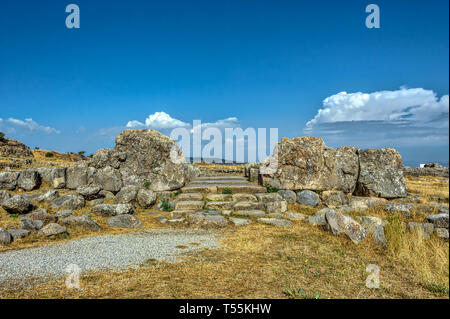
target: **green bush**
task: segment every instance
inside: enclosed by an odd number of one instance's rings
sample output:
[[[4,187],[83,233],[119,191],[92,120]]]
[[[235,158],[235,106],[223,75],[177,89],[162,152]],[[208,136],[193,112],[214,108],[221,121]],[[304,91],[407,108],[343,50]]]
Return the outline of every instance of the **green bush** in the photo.
[[[275,193],[279,191],[279,189],[275,187],[273,187],[267,184],[265,187],[266,187],[268,193]]]
[[[45,157],[49,158],[54,157],[54,153],[50,152],[46,152],[48,153],[45,153]]]
[[[2,132],[0,132],[0,140],[2,140],[5,136],[6,135]]]
[[[228,188],[224,188],[222,191],[222,194],[233,194],[232,190]]]
[[[160,208],[162,211],[166,211],[169,212],[173,210],[173,209],[170,205],[167,199],[163,199],[161,203]]]
[[[149,189],[151,184],[149,181],[145,181],[144,184],[143,184],[146,189]]]
[[[84,156],[85,152],[86,151],[80,151],[79,150],[78,155]]]

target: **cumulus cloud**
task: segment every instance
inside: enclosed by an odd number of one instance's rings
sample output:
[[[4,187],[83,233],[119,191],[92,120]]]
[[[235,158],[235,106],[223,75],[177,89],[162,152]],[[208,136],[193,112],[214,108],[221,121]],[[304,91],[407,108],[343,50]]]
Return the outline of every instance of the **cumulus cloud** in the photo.
[[[435,125],[448,126],[449,100],[449,95],[444,95],[439,99],[435,92],[421,88],[401,88],[400,90],[392,91],[381,91],[370,93],[364,93],[360,92],[354,93],[341,92],[331,96],[323,100],[323,108],[319,109],[315,117],[306,124],[305,130],[311,129],[316,125],[323,123],[331,123],[349,121],[382,121],[386,122],[403,121],[418,123],[434,123]]]
[[[23,120],[12,118],[6,119],[0,119],[0,128],[4,129],[8,132],[29,133],[42,132],[48,134],[59,134],[60,131],[52,127],[38,124],[38,123],[30,118]]]
[[[177,128],[183,128],[190,129],[191,134],[198,129],[216,128],[221,129],[239,127],[239,120],[235,117],[231,117],[224,119],[220,119],[216,121],[210,122],[198,123],[195,121],[191,124],[172,117],[168,114],[162,111],[160,112],[155,112],[154,114],[150,114],[144,122],[136,120],[132,120],[127,123],[126,128],[150,128],[158,130],[165,130]]]
[[[162,111],[160,112],[156,112],[148,116],[144,123],[137,120],[133,120],[128,122],[126,126],[128,128],[150,128],[158,130],[171,129],[179,127],[187,127],[190,125],[177,119],[173,118],[168,114]]]
[[[336,145],[349,144],[361,147],[370,147],[428,145],[448,145],[449,109],[449,94],[438,98],[435,92],[421,88],[409,89],[405,87],[395,91],[381,91],[370,93],[350,93],[342,92],[323,99],[323,107],[319,109],[314,118],[307,122],[303,132],[309,135],[322,136],[330,143]]]

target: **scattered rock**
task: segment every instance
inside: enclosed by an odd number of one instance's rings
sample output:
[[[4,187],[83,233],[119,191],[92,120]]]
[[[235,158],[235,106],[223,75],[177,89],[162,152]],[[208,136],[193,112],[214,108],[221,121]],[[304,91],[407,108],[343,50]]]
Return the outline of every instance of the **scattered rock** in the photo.
[[[70,216],[74,214],[74,211],[72,210],[64,210],[60,211],[54,214],[54,216],[58,219],[59,219]]]
[[[95,206],[101,204],[105,203],[103,202],[105,201],[101,198],[97,199],[96,199],[89,201],[88,200],[88,204],[91,206]]]
[[[86,200],[92,200],[100,198],[102,196],[98,193],[102,190],[101,189],[99,186],[93,185],[84,185],[86,186],[81,186],[76,189],[76,191],[79,195],[83,196]]]
[[[337,236],[343,234],[347,235],[355,244],[359,244],[366,236],[366,230],[357,222],[349,216],[336,211],[330,210],[325,215],[327,226],[330,230],[332,234]]]
[[[292,226],[292,222],[288,220],[284,219],[272,218],[260,218],[256,220],[258,221],[258,222],[270,225],[281,227],[285,227]]]
[[[314,226],[324,226],[328,223],[326,223],[325,214],[329,211],[333,211],[327,207],[316,212],[314,216],[312,216],[308,217],[308,222]]]
[[[425,223],[409,222],[408,225],[409,230],[413,233],[420,234],[422,234],[425,239],[429,239],[432,233],[433,233],[434,227],[432,223]]]
[[[449,213],[439,213],[441,214],[436,214],[428,216],[427,218],[428,222],[432,223],[433,224],[435,228],[444,228],[448,229],[449,227]]]
[[[266,211],[269,213],[281,213],[279,214],[286,212],[288,209],[288,205],[286,201],[284,200],[280,201],[274,202],[268,202],[264,204],[265,206]]]
[[[403,215],[408,217],[411,216],[413,207],[415,207],[411,204],[407,203],[405,203],[390,202],[385,205],[385,210],[386,210],[392,214],[395,213],[399,213]]]
[[[0,172],[0,189],[13,190],[16,188],[18,179],[19,177],[19,172],[15,171],[2,171],[4,172]]]
[[[50,205],[55,210],[64,209],[76,209],[81,208],[85,206],[85,201],[83,197],[77,194],[67,194],[53,200]]]
[[[52,215],[47,213],[46,209],[39,209],[35,211],[26,215],[26,217],[27,217],[33,220],[39,220],[43,222],[45,224],[55,222],[55,217]]]
[[[114,199],[115,196],[114,195],[112,192],[105,190],[101,190],[99,193],[100,196],[105,198],[106,199]]]
[[[10,193],[6,191],[0,190],[0,206],[1,206],[3,202],[7,200],[11,197]]]
[[[449,230],[445,228],[435,228],[435,235],[439,238],[441,238],[445,240],[445,241],[449,241]]]
[[[323,191],[320,195],[320,197],[322,204],[328,207],[333,208],[344,205],[348,205],[348,200],[344,193],[341,191]]]
[[[8,199],[3,202],[2,206],[8,213],[13,214],[23,214],[27,213],[33,209],[33,206],[30,201],[29,201],[22,196],[20,195],[14,195]]]
[[[234,226],[238,227],[248,225],[252,223],[253,222],[249,219],[237,218],[230,217],[229,219],[234,225]]]
[[[383,222],[380,218],[376,217],[368,216],[360,216],[361,224],[366,230],[368,234],[372,234],[377,244],[381,246],[385,246],[387,242],[385,235],[384,228],[385,222]]]
[[[59,196],[59,192],[56,190],[50,190],[45,193],[39,196],[34,199],[35,202],[42,202],[51,201],[55,199]]]
[[[95,214],[99,215],[108,216],[113,216],[125,214],[133,214],[135,213],[135,209],[133,205],[129,204],[101,204],[93,207],[91,211]]]
[[[55,235],[59,235],[67,232],[67,231],[66,227],[60,225],[55,223],[50,223],[39,230],[38,235],[38,236],[47,237],[53,236]]]
[[[301,213],[296,213],[288,211],[284,214],[286,214],[286,218],[293,221],[300,221],[304,220],[307,216]]]
[[[316,207],[314,206],[318,206],[320,201],[319,196],[319,195],[312,191],[308,190],[304,190],[297,193],[297,202],[302,205],[311,206]]]
[[[91,230],[96,230],[94,231],[100,230],[100,226],[88,217],[84,215],[82,216],[70,216],[62,218],[59,221],[60,224],[67,226],[72,226],[85,228]]]
[[[27,237],[30,233],[30,231],[29,230],[21,229],[12,229],[7,231],[10,233],[14,240],[23,238]]]
[[[278,193],[287,203],[291,204],[296,202],[297,200],[297,196],[295,192],[291,190],[279,190]]]
[[[14,239],[12,235],[7,231],[1,228],[0,229],[0,245],[7,245],[11,243]]]
[[[117,216],[109,217],[107,221],[108,225],[112,227],[127,228],[131,229],[140,228],[144,225],[143,224],[137,217],[130,215],[115,215]]]
[[[62,167],[56,167],[58,168],[53,168],[51,174],[51,183],[54,189],[61,189],[66,187],[66,168]]]
[[[138,189],[137,186],[132,185],[128,185],[121,188],[121,190],[116,194],[114,199],[116,203],[120,203],[124,204],[134,202],[136,199]]]
[[[140,207],[141,206],[143,208],[148,208],[154,205],[157,199],[157,195],[153,191],[145,189],[139,189],[139,191],[137,193],[137,201]]]
[[[160,223],[165,224],[168,220],[167,218],[163,216],[160,216],[156,218]]]
[[[20,220],[20,228],[23,229],[31,231],[36,231],[40,229],[44,226],[44,223],[40,220],[32,220],[31,218],[27,217],[21,217]]]

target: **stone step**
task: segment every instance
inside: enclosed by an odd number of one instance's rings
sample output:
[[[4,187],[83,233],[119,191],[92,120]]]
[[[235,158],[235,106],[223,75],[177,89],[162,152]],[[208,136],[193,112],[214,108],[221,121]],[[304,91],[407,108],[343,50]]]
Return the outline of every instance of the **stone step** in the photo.
[[[226,184],[245,184],[248,182],[245,180],[226,180],[220,179],[214,180],[210,179],[212,180],[195,180],[191,182],[190,181],[190,185],[207,185]]]
[[[197,200],[195,201],[203,200],[203,194],[199,193],[183,193],[179,195],[176,198],[177,201],[182,201]]]
[[[193,180],[194,181],[200,181],[200,180],[204,181],[213,180],[223,180],[227,181],[234,180],[240,180],[247,181],[247,179],[243,176],[205,176],[203,177],[199,177]]]
[[[180,211],[192,210],[194,211],[203,209],[204,203],[203,201],[195,200],[190,200],[184,201],[177,201],[175,206],[175,210],[182,210]]]
[[[263,204],[258,202],[250,202],[240,201],[242,202],[237,202],[234,204],[233,209],[237,211],[246,210],[260,210],[263,208]]]
[[[233,194],[242,193],[252,194],[265,192],[263,191],[267,190],[264,187],[248,183],[249,184],[215,184],[214,186],[210,185],[201,184],[193,185],[190,184],[182,189],[182,193],[208,193],[221,194],[223,190],[227,189],[231,190]]]
[[[211,201],[206,203],[206,209],[217,210],[228,210],[232,209],[234,203],[230,201]]]

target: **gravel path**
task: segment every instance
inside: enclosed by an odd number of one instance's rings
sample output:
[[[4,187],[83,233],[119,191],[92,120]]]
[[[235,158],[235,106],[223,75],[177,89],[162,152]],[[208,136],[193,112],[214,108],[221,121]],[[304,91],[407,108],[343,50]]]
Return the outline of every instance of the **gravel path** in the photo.
[[[69,264],[76,264],[83,272],[101,270],[119,270],[131,267],[137,267],[149,259],[172,262],[176,261],[177,257],[186,252],[207,248],[216,247],[219,243],[215,232],[202,230],[170,229],[159,229],[132,233],[113,235],[106,235],[91,237],[40,247],[11,251],[0,253],[0,287],[10,281],[22,281],[32,278],[36,279],[56,276],[67,275],[66,269]],[[189,247],[185,249],[175,248],[180,245]],[[190,245],[191,242],[198,242],[202,245]]]

